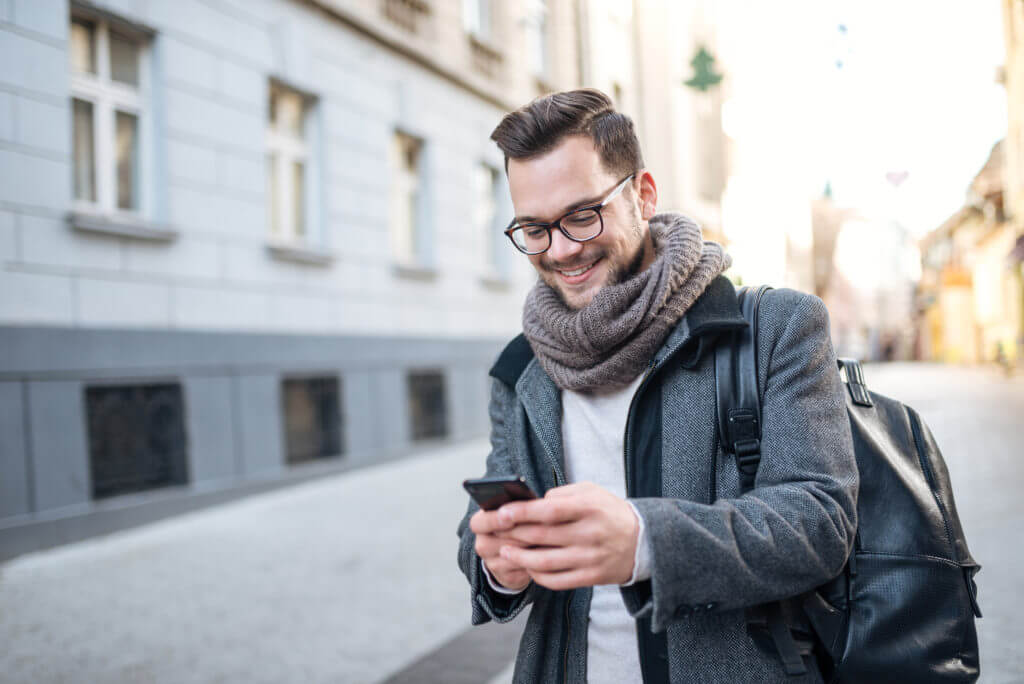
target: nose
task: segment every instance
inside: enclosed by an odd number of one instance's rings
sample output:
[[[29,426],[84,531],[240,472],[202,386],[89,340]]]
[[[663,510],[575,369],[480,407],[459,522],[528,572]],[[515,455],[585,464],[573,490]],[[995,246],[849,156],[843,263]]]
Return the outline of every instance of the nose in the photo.
[[[550,259],[555,262],[567,265],[572,264],[573,261],[583,249],[583,244],[569,239],[559,229],[553,229],[551,232],[551,243],[547,252]]]

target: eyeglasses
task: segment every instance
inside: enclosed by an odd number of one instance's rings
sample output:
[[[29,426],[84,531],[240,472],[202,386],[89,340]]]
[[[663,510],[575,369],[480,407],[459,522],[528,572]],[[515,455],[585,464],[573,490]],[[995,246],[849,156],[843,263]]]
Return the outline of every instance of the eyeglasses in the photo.
[[[572,210],[551,223],[539,222],[519,223],[514,219],[504,231],[517,249],[526,255],[535,255],[547,251],[551,244],[551,231],[556,228],[567,238],[576,242],[584,242],[598,237],[603,232],[603,219],[600,211],[621,193],[627,183],[634,178],[635,174],[630,174],[619,183],[601,202]]]

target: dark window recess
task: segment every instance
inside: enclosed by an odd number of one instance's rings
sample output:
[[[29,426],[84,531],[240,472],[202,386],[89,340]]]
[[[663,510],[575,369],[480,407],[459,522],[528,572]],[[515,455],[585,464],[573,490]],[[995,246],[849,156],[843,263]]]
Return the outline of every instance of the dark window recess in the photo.
[[[443,373],[436,371],[421,371],[408,374],[408,392],[409,412],[411,423],[411,438],[415,440],[445,437],[448,433],[447,403]]]
[[[287,461],[291,464],[341,455],[343,442],[339,380],[335,377],[285,379],[282,383],[282,406],[284,418]]]
[[[188,482],[182,391],[180,384],[89,387],[86,392],[89,449],[93,499],[97,499],[173,485],[180,485]]]

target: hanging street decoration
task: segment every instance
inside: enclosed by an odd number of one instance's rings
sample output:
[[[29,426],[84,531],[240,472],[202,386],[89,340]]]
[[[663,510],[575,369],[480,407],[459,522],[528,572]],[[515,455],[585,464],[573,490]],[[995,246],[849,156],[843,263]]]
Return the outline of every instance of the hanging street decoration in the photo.
[[[690,79],[685,81],[685,85],[702,92],[707,92],[710,88],[719,84],[723,77],[721,73],[716,73],[715,68],[715,57],[707,51],[705,47],[701,45],[690,63],[694,70],[694,76]]]

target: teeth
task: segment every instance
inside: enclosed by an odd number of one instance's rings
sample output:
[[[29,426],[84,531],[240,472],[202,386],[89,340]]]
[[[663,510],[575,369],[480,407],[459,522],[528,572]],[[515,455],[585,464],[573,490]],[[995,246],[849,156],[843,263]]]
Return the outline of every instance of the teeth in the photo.
[[[593,266],[593,264],[589,264],[581,268],[571,271],[559,271],[564,275],[571,277],[580,275],[588,270]]]

